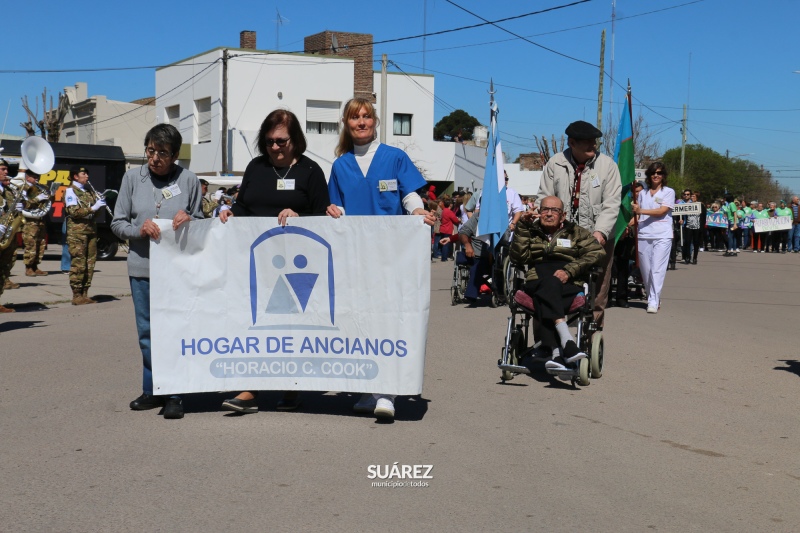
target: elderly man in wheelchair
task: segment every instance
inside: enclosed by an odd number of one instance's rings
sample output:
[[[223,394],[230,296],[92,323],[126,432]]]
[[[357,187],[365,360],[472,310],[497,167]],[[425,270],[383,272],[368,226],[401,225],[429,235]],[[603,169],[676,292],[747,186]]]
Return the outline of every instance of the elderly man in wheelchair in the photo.
[[[539,343],[550,351],[551,356],[544,366],[549,373],[560,376],[568,375],[588,385],[588,361],[579,364],[586,356],[587,344],[598,327],[592,324],[592,304],[586,296],[586,283],[594,266],[598,264],[605,255],[604,249],[589,231],[566,220],[562,201],[558,197],[550,196],[542,200],[538,215],[523,216],[511,243],[510,258],[515,267],[525,271],[524,283],[521,291],[515,293],[510,305],[513,314],[509,321],[504,357],[499,367],[526,373],[518,365],[520,356],[532,351],[527,349],[527,330],[531,316],[538,324]],[[577,343],[570,330],[570,317],[578,319]],[[510,379],[513,373],[504,371],[503,380]],[[513,362],[509,357],[509,350],[513,352]],[[523,317],[521,322],[516,322],[519,315]]]

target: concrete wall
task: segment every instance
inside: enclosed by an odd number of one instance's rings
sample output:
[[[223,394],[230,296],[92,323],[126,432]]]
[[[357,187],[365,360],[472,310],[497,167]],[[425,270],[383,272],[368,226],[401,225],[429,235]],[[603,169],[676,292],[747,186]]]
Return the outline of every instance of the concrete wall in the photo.
[[[140,157],[143,151],[143,142],[146,132],[157,123],[156,107],[152,105],[143,105],[111,100],[101,94],[80,100],[75,100],[68,113],[58,142],[106,145],[113,145],[121,147],[127,159],[134,160]],[[86,84],[80,82],[81,90],[75,92],[76,98],[86,93]]]

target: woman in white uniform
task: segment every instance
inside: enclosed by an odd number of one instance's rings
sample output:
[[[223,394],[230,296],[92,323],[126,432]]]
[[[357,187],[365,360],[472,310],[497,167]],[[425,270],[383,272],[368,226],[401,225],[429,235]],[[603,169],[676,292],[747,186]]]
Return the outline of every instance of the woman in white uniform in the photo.
[[[633,205],[633,212],[639,217],[638,230],[639,243],[638,249],[640,268],[648,299],[647,313],[657,313],[660,307],[660,297],[667,269],[673,237],[672,222],[672,210],[675,204],[675,191],[667,186],[667,170],[663,163],[657,162],[651,164],[645,172],[647,188],[641,191]]]

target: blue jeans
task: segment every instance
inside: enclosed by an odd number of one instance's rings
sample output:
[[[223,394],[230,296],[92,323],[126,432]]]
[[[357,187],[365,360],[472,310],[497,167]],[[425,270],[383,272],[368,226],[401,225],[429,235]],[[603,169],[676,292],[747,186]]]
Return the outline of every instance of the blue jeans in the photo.
[[[750,243],[750,236],[751,228],[742,228],[742,249],[746,249],[749,247]]]
[[[70,271],[71,265],[71,255],[70,255],[66,240],[66,217],[62,224],[62,247],[61,264],[61,268],[62,272],[66,272]]]
[[[791,229],[789,234],[789,238],[788,245],[790,250],[795,251],[800,251],[800,224],[794,224]]]
[[[153,386],[151,356],[150,319],[150,285],[149,278],[145,278],[129,277],[130,283],[131,291],[135,314],[135,319],[138,335],[140,349],[142,353],[143,365],[143,374],[142,387],[143,393],[153,395]]]
[[[727,239],[728,251],[731,252],[738,248],[735,232],[733,227],[729,226],[727,234]]]

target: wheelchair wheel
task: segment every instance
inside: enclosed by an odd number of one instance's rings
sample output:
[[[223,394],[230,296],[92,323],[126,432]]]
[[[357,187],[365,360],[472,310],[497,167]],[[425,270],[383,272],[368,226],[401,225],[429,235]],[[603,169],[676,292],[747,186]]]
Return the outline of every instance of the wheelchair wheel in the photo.
[[[456,306],[459,302],[458,287],[454,285],[455,286],[451,286],[451,305]]]
[[[588,386],[590,383],[590,365],[588,360],[589,359],[585,357],[579,360],[579,372],[577,381],[579,385],[584,386]]]
[[[512,365],[519,365],[519,355],[525,351],[526,347],[524,344],[524,337],[523,332],[518,329],[516,329],[512,332],[509,344],[508,363]],[[501,371],[501,381],[505,382],[514,378],[515,374],[509,371]]]
[[[515,270],[513,265],[510,260],[510,257],[507,256],[504,261],[504,266],[503,270],[504,274],[504,289],[505,299],[510,302],[513,294],[515,281],[514,276]]]
[[[591,377],[596,379],[602,377],[603,371],[604,344],[602,334],[602,332],[595,332],[592,337],[591,342],[591,350],[589,356],[590,363]]]

